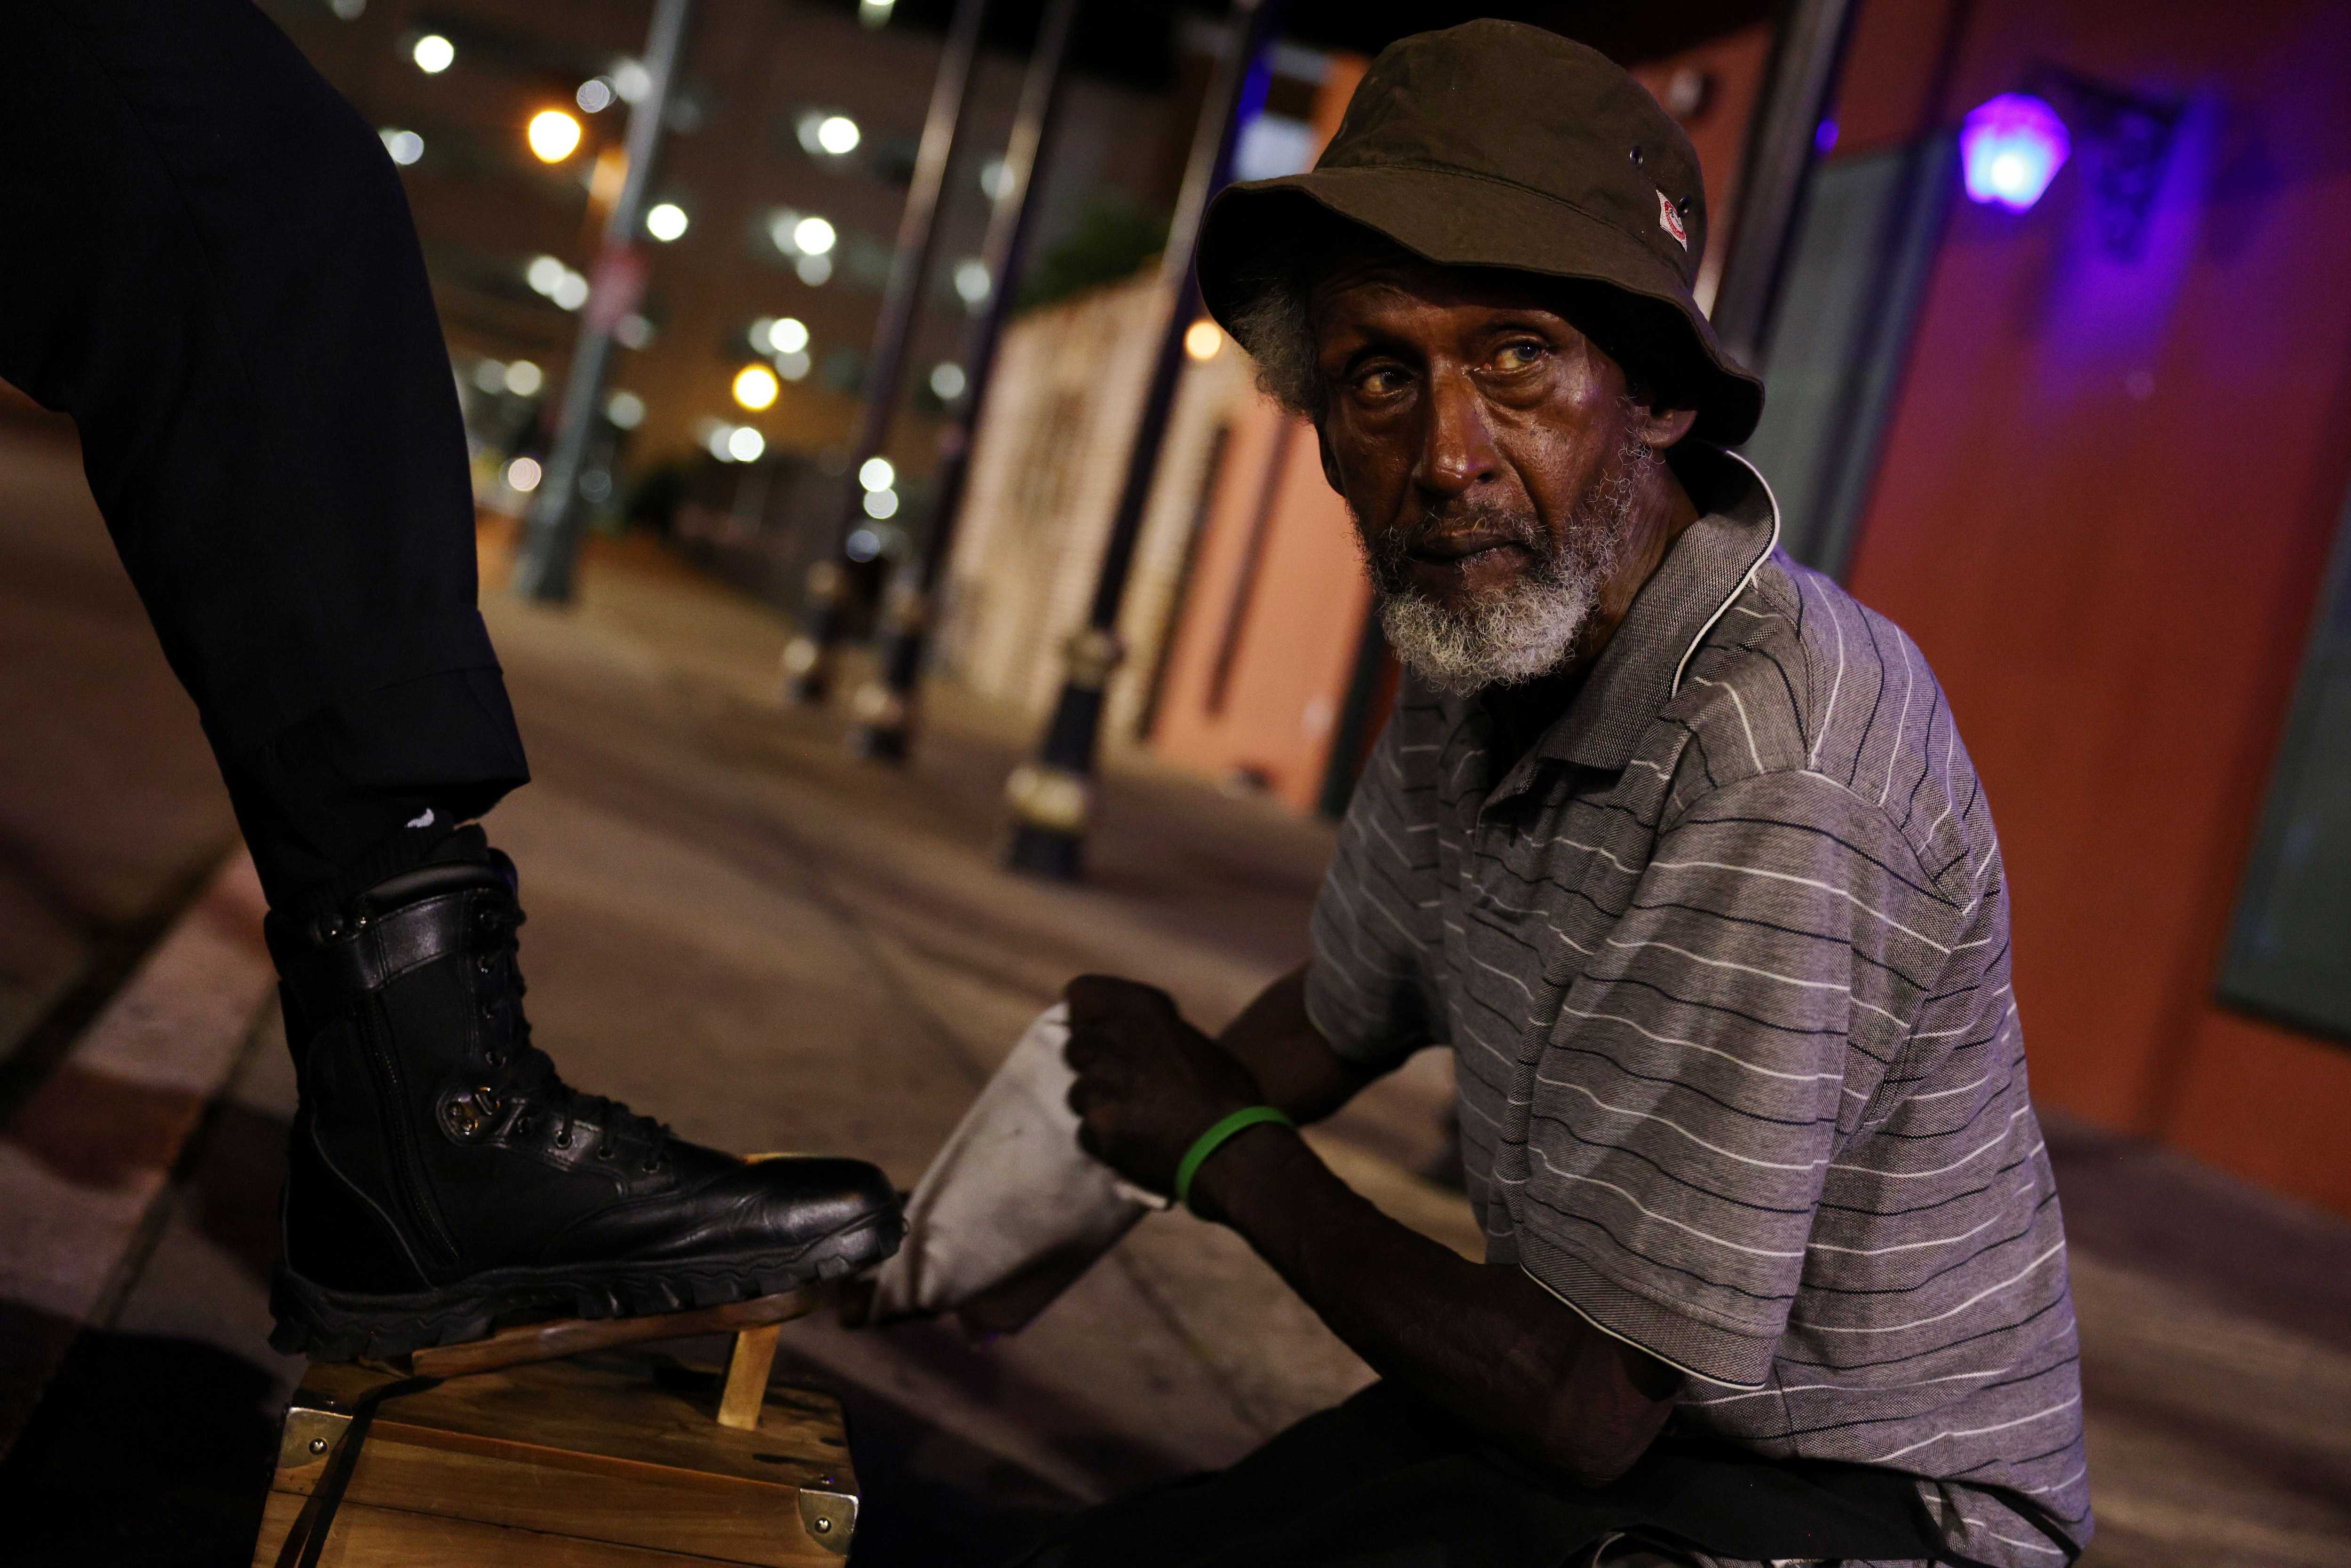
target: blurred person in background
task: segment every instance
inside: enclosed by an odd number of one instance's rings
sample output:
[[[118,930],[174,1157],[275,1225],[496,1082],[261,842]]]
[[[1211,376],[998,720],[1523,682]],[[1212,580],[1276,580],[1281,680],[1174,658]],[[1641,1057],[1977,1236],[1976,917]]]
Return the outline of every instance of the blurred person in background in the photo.
[[[1243,1236],[1383,1380],[1223,1471],[1094,1510],[1026,1560],[1055,1568],[1234,1564],[1642,1564],[1841,1561],[2030,1566],[2070,1561],[2090,1533],[2076,1343],[2053,1181],[2032,1107],[2009,979],[2008,904],[1991,814],[1933,674],[1905,633],[1778,549],[1778,508],[1758,472],[1724,450],[1754,429],[1762,385],[1720,350],[1691,292],[1708,223],[1696,156],[1679,128],[1625,72],[1591,50],[1534,27],[1489,20],[1401,41],[1378,57],[1315,171],[1228,190],[1208,214],[1199,268],[1207,307],[1256,359],[1267,391],[1316,427],[1326,476],[1349,505],[1405,689],[1353,798],[1312,920],[1312,957],[1211,1040],[1147,984],[1091,976],[1070,986],[1067,1060],[1082,1145],[1132,1183],[1176,1197]],[[1474,1262],[1384,1217],[1335,1177],[1295,1131],[1432,1042],[1455,1051],[1466,1186],[1488,1247]]]
[[[896,1245],[897,1202],[882,1173],[861,1161],[799,1156],[751,1163],[677,1139],[655,1119],[566,1084],[530,1037],[517,959],[517,877],[475,821],[529,773],[477,600],[474,507],[454,380],[402,189],[379,137],[246,0],[80,0],[13,8],[12,85],[0,108],[9,156],[0,175],[0,376],[78,424],[90,487],[173,669],[194,700],[271,907],[266,925],[301,1086],[282,1205],[284,1252],[272,1291],[277,1349],[329,1359],[392,1355],[535,1317],[646,1314],[768,1294],[862,1267]]]

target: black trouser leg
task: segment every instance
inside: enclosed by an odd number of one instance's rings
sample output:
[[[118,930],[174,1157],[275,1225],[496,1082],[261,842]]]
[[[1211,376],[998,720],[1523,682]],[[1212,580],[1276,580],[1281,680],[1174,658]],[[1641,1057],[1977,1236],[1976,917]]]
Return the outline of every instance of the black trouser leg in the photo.
[[[1,95],[0,375],[78,421],[91,488],[173,668],[194,698],[275,904],[315,900],[376,863],[424,852],[404,823],[481,810],[528,777],[520,743],[477,609],[472,505],[462,423],[418,246],[396,173],[374,133],[246,0],[79,0],[9,6],[10,90]]]
[[[1949,1561],[1912,1477],[1862,1466],[1769,1458],[1715,1439],[1668,1431],[1623,1479],[1590,1489],[1535,1473],[1449,1416],[1390,1383],[1377,1383],[1333,1408],[1306,1417],[1228,1469],[1182,1480],[1099,1507],[1063,1523],[1015,1563],[1017,1568],[1583,1568],[1603,1544],[1632,1563],[1761,1560]]]

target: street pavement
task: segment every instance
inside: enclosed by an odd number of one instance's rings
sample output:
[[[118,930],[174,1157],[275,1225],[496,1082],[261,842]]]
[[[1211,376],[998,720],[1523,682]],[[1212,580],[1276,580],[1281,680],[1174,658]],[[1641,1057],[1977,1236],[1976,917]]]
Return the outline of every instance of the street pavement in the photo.
[[[1096,969],[1155,981],[1212,1029],[1304,955],[1306,918],[1331,831],[1169,770],[1126,747],[1113,753],[1085,883],[1046,885],[999,870],[1000,782],[1030,737],[1028,723],[939,685],[914,766],[884,769],[849,756],[840,716],[785,710],[776,674],[788,628],[771,611],[709,582],[645,539],[592,549],[579,605],[561,612],[519,605],[498,589],[501,554],[492,540],[484,597],[538,776],[488,820],[523,873],[523,957],[536,1032],[569,1078],[725,1147],[857,1153],[910,1186],[1028,1019],[1073,975]],[[1142,1483],[1233,1459],[1290,1421],[1361,1386],[1371,1375],[1233,1236],[1179,1215],[1154,1218],[1023,1333],[977,1345],[943,1324],[852,1332],[813,1319],[789,1327],[778,1375],[842,1392],[866,1489],[860,1564],[981,1563],[1040,1520]],[[2351,1565],[2351,1227],[2268,1198],[2151,1150],[2058,1124],[2052,1137],[2075,1244],[2095,1497],[2105,1525],[2092,1564]],[[73,1359],[0,1477],[16,1562],[242,1563],[293,1364],[266,1350],[269,1217],[293,1087],[281,1038],[265,1011],[160,1210],[134,1281]],[[1465,1203],[1439,1184],[1449,1064],[1426,1052],[1316,1135],[1334,1166],[1389,1212],[1458,1247],[1476,1245]],[[72,703],[103,706],[109,652],[136,638],[114,585],[108,636],[10,632],[34,669],[75,667],[44,733],[94,753],[154,744],[99,713],[82,737]],[[0,800],[0,820],[24,842],[85,841],[110,819],[106,768],[86,768],[74,792],[22,757],[0,782],[46,808]],[[221,825],[183,749],[157,770],[176,782],[180,829],[142,839],[139,866],[208,865]],[[29,497],[70,495],[70,462],[9,448],[0,490],[0,560]],[[173,881],[151,870],[121,921],[148,916]],[[83,547],[78,592],[109,580]]]

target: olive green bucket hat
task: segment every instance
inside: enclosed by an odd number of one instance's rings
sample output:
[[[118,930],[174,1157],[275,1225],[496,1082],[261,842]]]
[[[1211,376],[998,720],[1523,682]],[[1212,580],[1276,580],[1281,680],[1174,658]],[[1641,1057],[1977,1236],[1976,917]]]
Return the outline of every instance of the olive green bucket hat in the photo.
[[[1311,172],[1228,187],[1205,216],[1196,265],[1205,306],[1228,330],[1252,300],[1269,258],[1278,258],[1321,207],[1438,265],[1509,269],[1608,286],[1631,297],[1657,353],[1671,356],[1671,380],[1699,411],[1693,434],[1729,446],[1750,435],[1762,410],[1763,382],[1723,350],[1692,292],[1708,231],[1697,154],[1683,130],[1627,72],[1593,49],[1533,26],[1489,18],[1402,39],[1381,52],[1353,95],[1339,130]]]

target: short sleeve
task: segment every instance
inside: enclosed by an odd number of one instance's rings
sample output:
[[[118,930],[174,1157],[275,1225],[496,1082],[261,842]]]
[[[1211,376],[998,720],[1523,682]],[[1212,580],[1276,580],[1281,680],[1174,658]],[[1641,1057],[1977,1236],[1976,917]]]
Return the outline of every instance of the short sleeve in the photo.
[[[1437,880],[1438,858],[1432,786],[1411,778],[1404,712],[1399,710],[1377,740],[1349,805],[1312,915],[1306,1003],[1309,1019],[1339,1055],[1360,1067],[1384,1071],[1435,1040],[1429,962],[1439,949]]]
[[[1725,785],[1667,821],[1624,915],[1573,986],[1532,1082],[1526,1182],[1512,1197],[1520,1260],[1530,1275],[1601,1327],[1706,1380],[1750,1387],[1765,1382],[1802,1278],[1816,1207],[1841,1139],[1903,1042],[1956,931],[1958,912],[1936,893],[1884,814],[1818,774],[1778,772]]]

